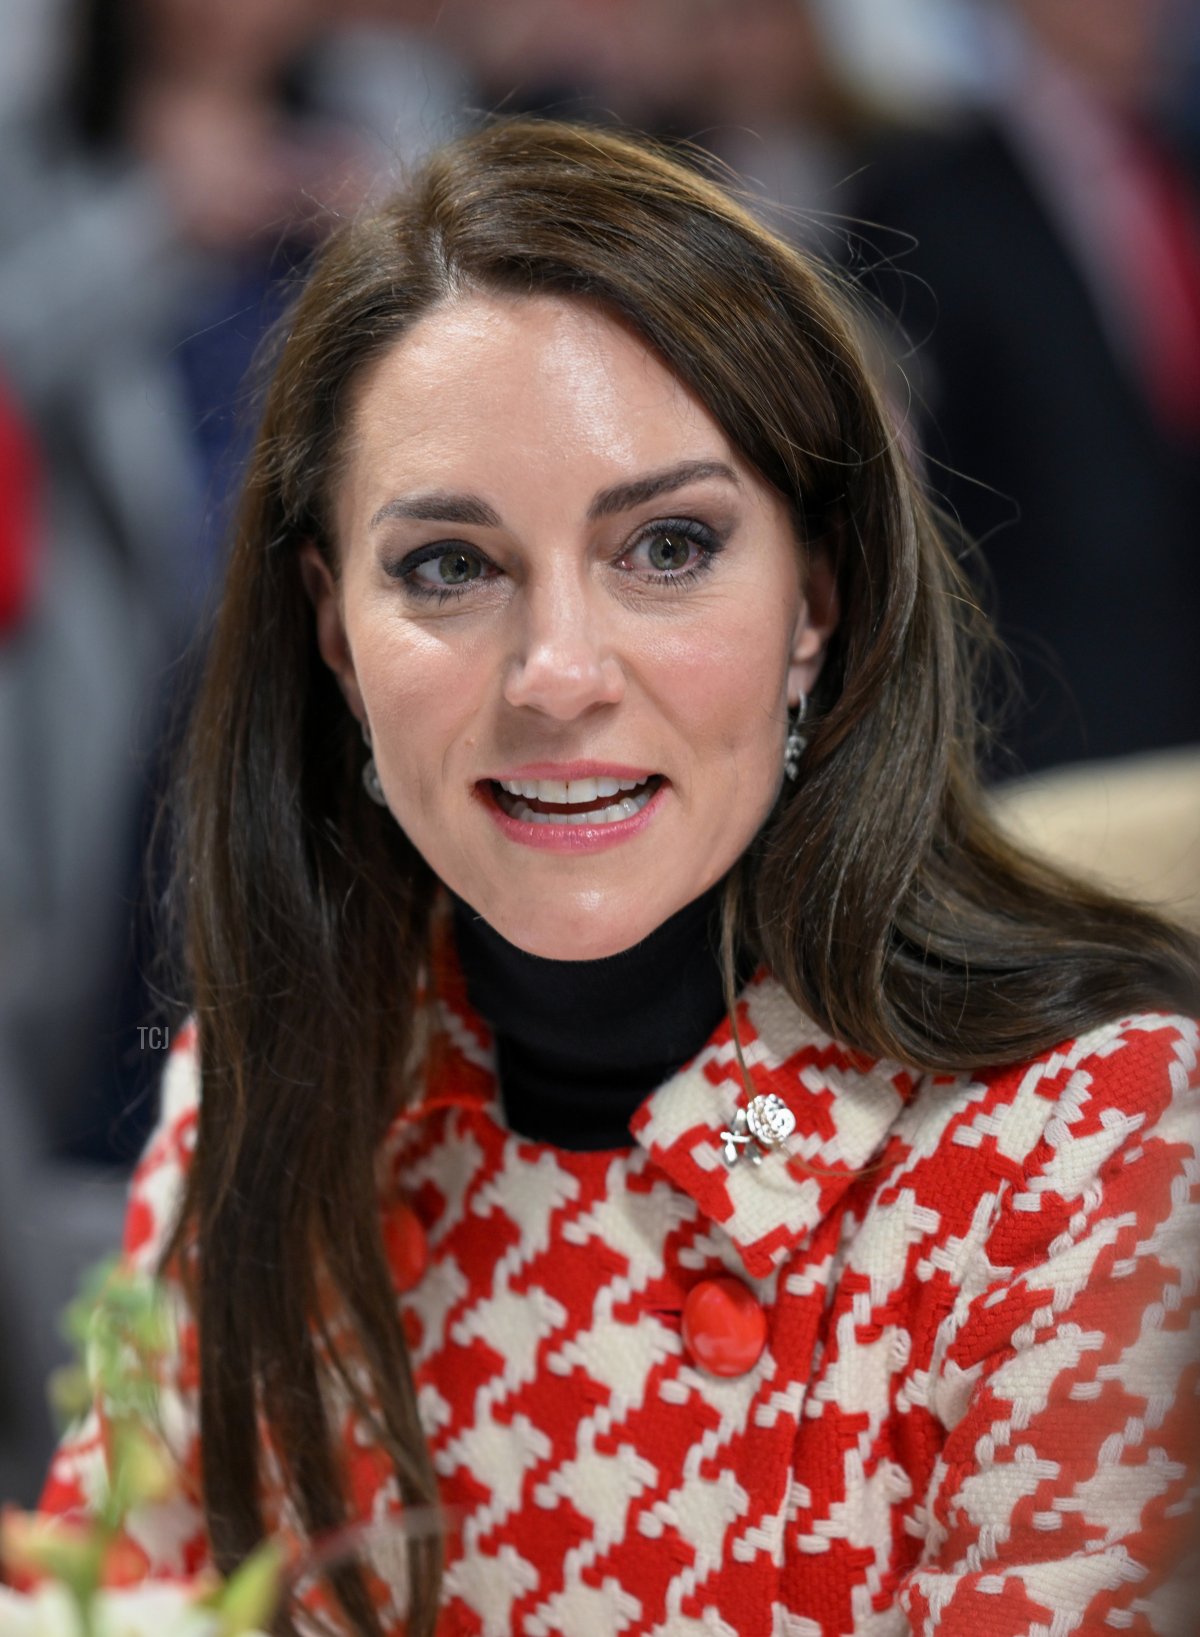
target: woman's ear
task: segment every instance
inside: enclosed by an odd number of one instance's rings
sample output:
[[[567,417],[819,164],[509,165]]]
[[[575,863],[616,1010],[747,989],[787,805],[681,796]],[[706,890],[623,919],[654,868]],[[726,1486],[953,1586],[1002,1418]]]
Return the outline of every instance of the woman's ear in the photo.
[[[365,712],[343,619],[340,596],[330,568],[315,543],[309,540],[300,549],[300,569],[303,586],[315,610],[317,643],[322,658],[334,675],[350,710],[361,724],[366,720]]]
[[[815,551],[807,559],[803,592],[794,630],[788,677],[788,706],[794,709],[802,694],[806,697],[813,692],[823,664],[829,640],[837,626],[840,612],[836,575],[831,554],[825,551]]]

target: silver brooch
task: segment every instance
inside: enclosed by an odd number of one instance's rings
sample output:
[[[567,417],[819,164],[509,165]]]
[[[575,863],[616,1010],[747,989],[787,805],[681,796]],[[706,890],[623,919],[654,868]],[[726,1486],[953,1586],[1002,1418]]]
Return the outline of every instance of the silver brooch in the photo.
[[[732,1130],[721,1130],[720,1137],[724,1144],[723,1155],[726,1164],[732,1167],[747,1153],[754,1164],[759,1164],[765,1151],[782,1146],[795,1129],[795,1116],[784,1101],[777,1094],[758,1094],[751,1099],[745,1108],[737,1108]]]

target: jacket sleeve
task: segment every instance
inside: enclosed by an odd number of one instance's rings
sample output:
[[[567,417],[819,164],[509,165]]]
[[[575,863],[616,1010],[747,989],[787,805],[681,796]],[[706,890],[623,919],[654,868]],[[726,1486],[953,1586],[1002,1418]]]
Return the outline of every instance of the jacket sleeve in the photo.
[[[140,1505],[128,1514],[120,1556],[120,1579],[127,1582],[145,1578],[191,1578],[210,1564],[201,1500],[198,1433],[198,1377],[195,1329],[179,1280],[168,1272],[160,1282],[174,1331],[174,1343],[163,1364],[157,1387],[159,1429],[175,1464],[177,1480],[166,1497]],[[162,1106],[159,1120],[133,1176],[126,1218],[121,1260],[125,1268],[153,1275],[171,1231],[194,1144],[198,1102],[198,1067],[194,1026],[188,1024],[176,1035],[162,1081]],[[108,1420],[103,1394],[97,1389],[91,1410],[67,1433],[53,1459],[38,1508],[43,1514],[85,1518],[93,1509],[107,1479],[106,1455]]]
[[[1196,1629],[1196,1585],[1186,1565],[1200,1537],[1192,1505],[1197,1477],[1197,1394],[1200,1389],[1200,1111],[1196,1026],[1185,1020],[1143,1016],[1096,1035],[1096,1047],[1061,1086],[1033,1147],[1017,1166],[955,1306],[939,1330],[928,1403],[947,1432],[924,1502],[924,1551],[901,1587],[900,1603],[914,1632],[949,1637],[1017,1637],[1018,1633],[1134,1632],[1179,1637]]]

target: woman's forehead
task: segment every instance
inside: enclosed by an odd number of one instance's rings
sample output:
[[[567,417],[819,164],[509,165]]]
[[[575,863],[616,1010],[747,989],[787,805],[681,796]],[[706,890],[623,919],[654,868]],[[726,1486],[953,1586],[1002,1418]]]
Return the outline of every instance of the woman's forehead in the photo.
[[[450,484],[467,475],[507,488],[535,473],[541,478],[576,475],[581,485],[599,484],[687,460],[723,461],[753,481],[717,421],[633,329],[593,302],[571,297],[488,295],[462,297],[427,314],[372,365],[352,398],[344,477],[360,501],[379,484]]]
[[[409,408],[413,421],[434,411],[484,415],[507,396],[544,399],[564,411],[574,402],[590,403],[609,395],[619,398],[634,413],[645,400],[684,416],[708,418],[707,411],[634,328],[592,299],[550,294],[520,295],[482,291],[447,300],[423,316],[367,369],[353,396],[353,412],[360,416],[385,409],[398,419]]]

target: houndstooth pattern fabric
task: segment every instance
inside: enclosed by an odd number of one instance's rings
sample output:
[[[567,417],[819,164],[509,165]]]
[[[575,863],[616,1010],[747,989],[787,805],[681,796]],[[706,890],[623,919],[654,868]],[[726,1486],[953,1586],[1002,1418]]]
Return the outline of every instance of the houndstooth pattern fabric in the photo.
[[[405,1200],[429,1236],[430,1269],[398,1302],[413,1352],[420,1408],[443,1498],[452,1515],[441,1632],[489,1637],[836,1637],[841,1634],[1003,1637],[1131,1632],[1183,1637],[1197,1629],[1195,1589],[1180,1565],[1193,1544],[1200,1358],[1200,1083],[1195,1022],[1156,1014],[1123,1018],[1016,1068],[924,1077],[833,1043],[761,969],[738,997],[738,1025],[753,1089],[782,1097],[797,1123],[784,1148],[728,1167],[720,1138],[746,1100],[727,1019],[698,1056],[642,1104],[631,1151],[571,1153],[511,1135],[502,1119],[489,1029],[470,1009],[445,917],[438,924],[426,1001],[430,1031],[423,1096],[395,1122],[380,1158],[384,1212]],[[179,1039],[165,1078],[163,1117],[133,1182],[126,1250],[135,1265],[154,1265],[194,1140],[198,1096],[194,1036]],[[195,1338],[179,1297],[182,1342],[166,1416],[193,1487],[130,1520],[148,1575],[195,1575],[207,1558],[197,1486]],[[744,1282],[768,1315],[767,1350],[746,1374],[720,1379],[694,1365],[680,1333],[684,1296],[700,1280],[727,1273]],[[58,1452],[42,1503],[51,1512],[87,1508],[102,1460],[102,1417],[96,1412]],[[400,1514],[395,1486],[349,1405],[341,1421],[355,1512],[384,1523]],[[383,1530],[372,1581],[387,1630],[402,1630],[404,1564]]]

